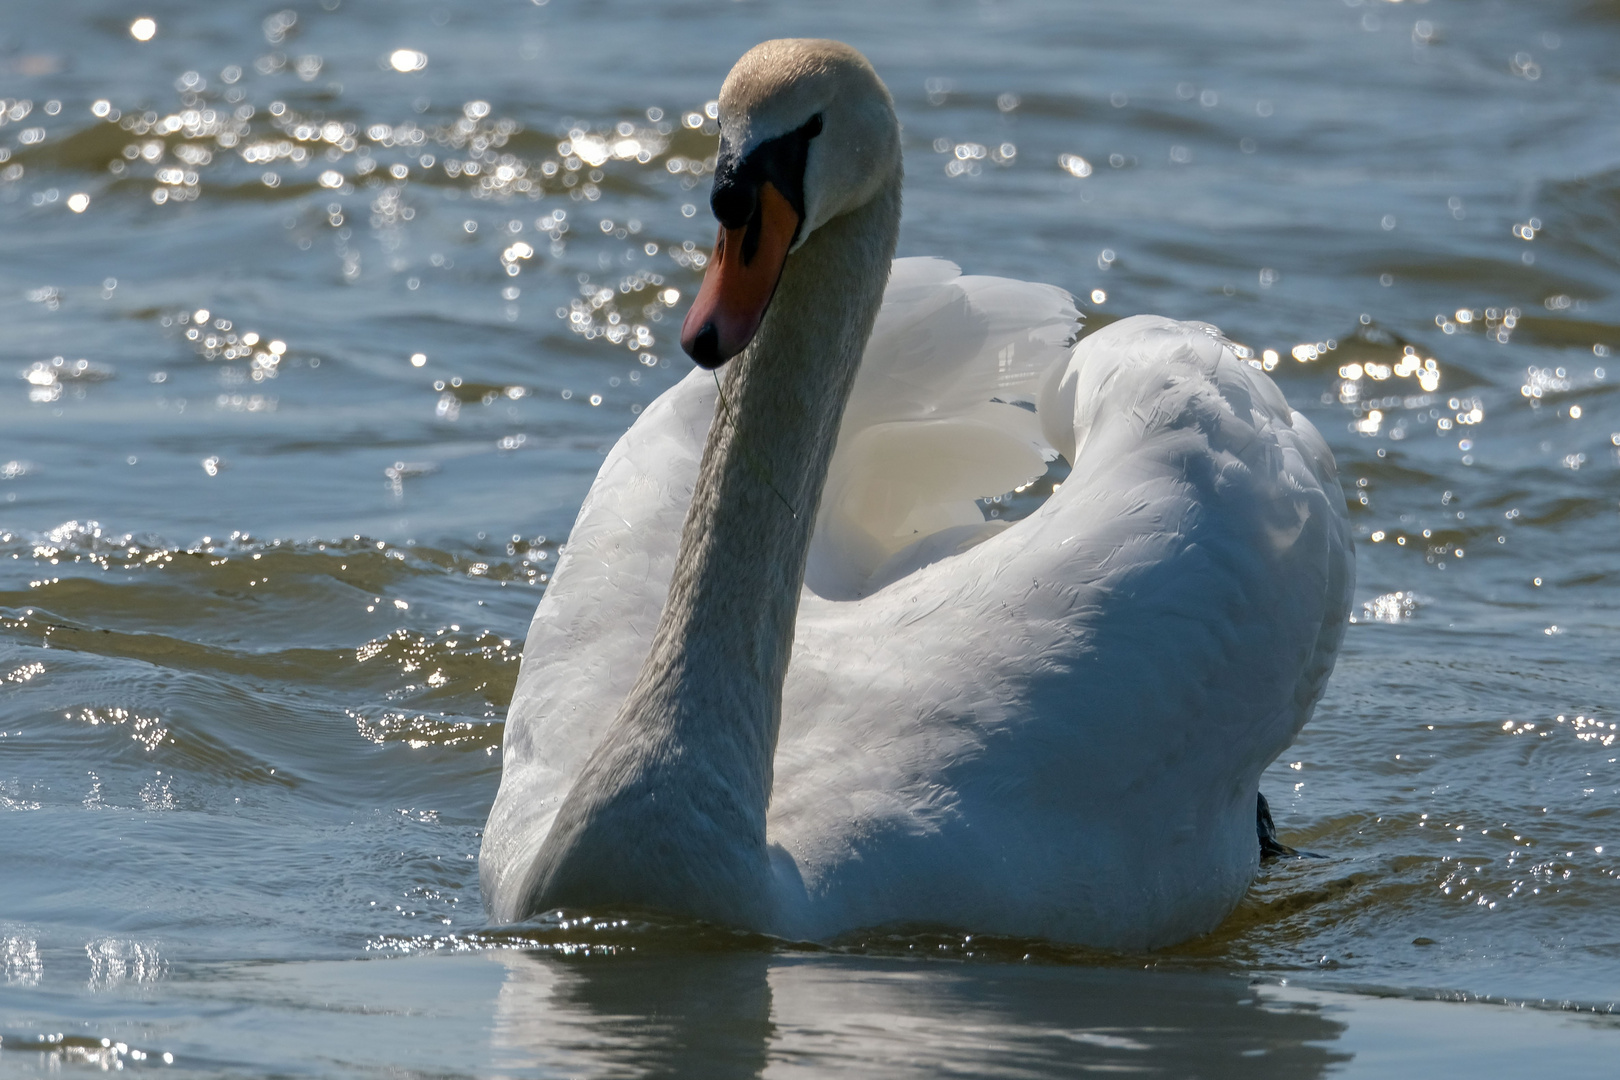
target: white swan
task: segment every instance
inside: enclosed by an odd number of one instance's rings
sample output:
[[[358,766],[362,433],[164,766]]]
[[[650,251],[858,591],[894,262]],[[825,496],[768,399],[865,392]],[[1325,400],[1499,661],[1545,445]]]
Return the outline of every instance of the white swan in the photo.
[[[502,784],[483,838],[480,879],[491,916],[509,922],[559,906],[647,905],[796,938],[824,939],[855,928],[910,922],[1128,948],[1169,943],[1212,929],[1240,899],[1257,867],[1257,778],[1308,718],[1332,668],[1348,612],[1354,557],[1333,460],[1318,432],[1211,326],[1138,315],[1067,346],[1077,319],[1068,295],[1052,287],[966,276],[937,259],[892,262],[900,210],[900,134],[886,89],[860,54],[836,42],[796,40],[763,43],[739,60],[720,93],[722,147],[712,200],[722,237],[682,341],[704,367],[651,405],[603,462],[532,626],[506,727]],[[1055,450],[1073,463],[1062,489],[1016,525],[987,520],[974,502],[1038,477]]]

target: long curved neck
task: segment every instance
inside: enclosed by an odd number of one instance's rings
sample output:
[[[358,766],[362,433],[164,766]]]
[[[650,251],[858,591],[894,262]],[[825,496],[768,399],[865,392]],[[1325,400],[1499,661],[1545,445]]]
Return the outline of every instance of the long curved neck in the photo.
[[[759,334],[726,370],[683,533],[675,572],[651,649],[633,689],[562,806],[537,858],[529,892],[531,912],[568,904],[642,904],[755,927],[766,925],[769,866],[764,833],[783,692],[810,538],[842,414],[881,301],[899,232],[899,177],[869,203],[822,226],[789,258]]]
[[[673,680],[683,698],[696,697],[704,702],[693,734],[707,742],[716,728],[731,728],[768,796],[782,685],[790,653],[805,564],[818,506],[847,399],[882,298],[898,231],[898,185],[863,207],[824,226],[789,261],[756,341],[727,368],[682,536],[676,571],[642,679]]]

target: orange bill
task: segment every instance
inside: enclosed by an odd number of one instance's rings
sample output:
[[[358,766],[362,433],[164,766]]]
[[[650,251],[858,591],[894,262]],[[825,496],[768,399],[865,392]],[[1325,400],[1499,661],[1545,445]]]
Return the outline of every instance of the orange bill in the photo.
[[[797,211],[769,181],[760,185],[758,207],[745,226],[729,229],[722,227],[698,296],[684,321],[681,338],[682,347],[700,366],[715,369],[746,348],[757,332],[777,286],[790,247],[801,223]]]

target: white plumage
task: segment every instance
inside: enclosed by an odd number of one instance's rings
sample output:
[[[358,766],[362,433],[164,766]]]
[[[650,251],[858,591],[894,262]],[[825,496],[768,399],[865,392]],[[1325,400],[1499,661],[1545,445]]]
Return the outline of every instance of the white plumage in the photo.
[[[1259,774],[1289,743],[1321,696],[1345,627],[1353,578],[1351,540],[1331,454],[1313,426],[1211,326],[1137,315],[1067,345],[1077,327],[1071,298],[1054,287],[966,276],[941,260],[898,259],[846,410],[815,527],[783,697],[767,823],[772,879],[765,929],[790,937],[825,938],[863,926],[919,922],[1112,946],[1156,946],[1212,929],[1241,897],[1256,867],[1255,801]],[[660,619],[717,394],[714,376],[698,370],[651,404],[605,459],[532,625],[507,723],[503,783],[486,831],[481,866],[486,901],[498,920],[525,916],[532,865],[559,807],[638,677]],[[1024,521],[988,523],[974,502],[1038,477],[1056,453],[1073,464],[1060,490]]]

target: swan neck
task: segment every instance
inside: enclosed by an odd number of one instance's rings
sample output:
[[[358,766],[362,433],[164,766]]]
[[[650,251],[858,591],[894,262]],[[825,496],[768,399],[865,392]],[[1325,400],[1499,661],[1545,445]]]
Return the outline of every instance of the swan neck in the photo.
[[[682,691],[707,699],[713,688],[746,689],[746,698],[709,702],[691,718],[706,730],[734,725],[768,796],[781,696],[816,513],[847,400],[886,285],[898,230],[899,202],[897,185],[861,208],[823,225],[789,261],[759,335],[722,375],[715,414],[683,533],[675,576],[645,675],[666,671],[682,680]]]
[[[558,811],[525,885],[528,912],[578,905],[639,904],[763,930],[772,926],[772,873],[765,832],[782,698],[810,537],[842,414],[881,302],[899,230],[899,177],[870,202],[821,226],[789,260],[756,339],[725,370],[665,607],[637,682]]]

